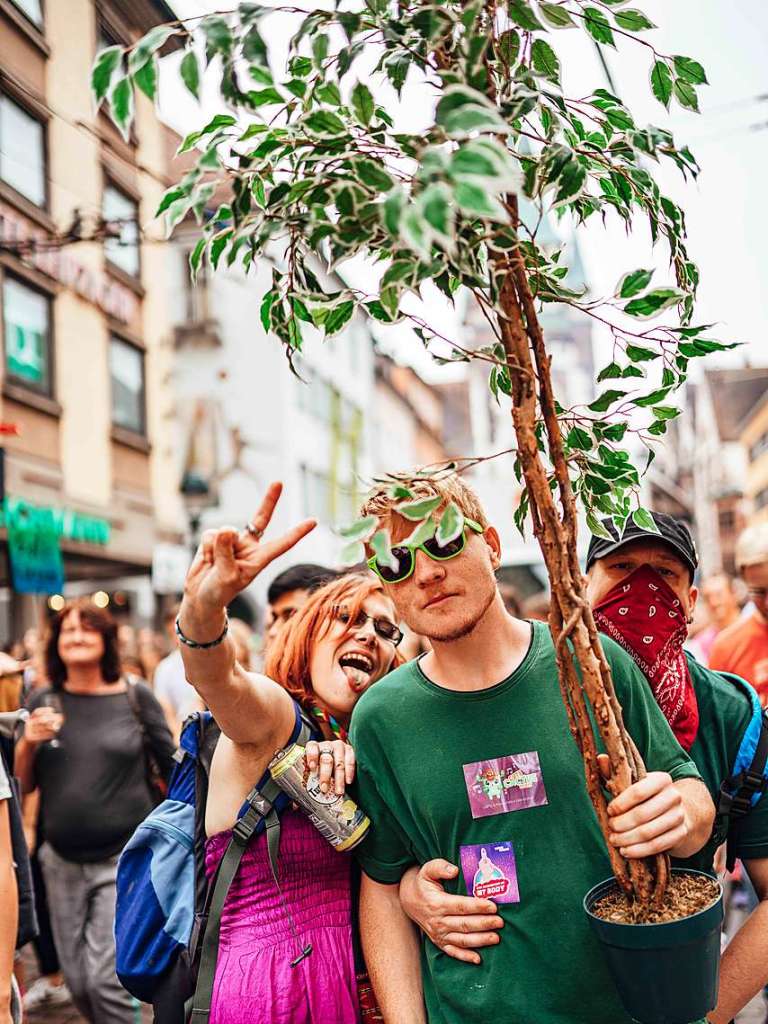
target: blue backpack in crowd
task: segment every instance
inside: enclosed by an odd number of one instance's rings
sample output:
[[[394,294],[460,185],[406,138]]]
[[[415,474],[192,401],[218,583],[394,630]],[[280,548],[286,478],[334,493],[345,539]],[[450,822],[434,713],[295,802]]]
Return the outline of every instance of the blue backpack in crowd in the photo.
[[[717,807],[716,821],[723,816],[727,822],[729,839],[727,853],[727,869],[733,871],[736,858],[731,846],[732,825],[745,817],[768,788],[768,712],[762,708],[757,694],[753,687],[740,677],[730,673],[719,673],[749,698],[752,710],[751,719],[743,735],[731,774],[722,782]]]
[[[208,711],[192,715],[184,724],[166,799],[156,807],[138,827],[121,854],[118,866],[115,929],[117,974],[122,985],[139,1000],[153,1004],[156,1024],[207,1024],[217,959],[222,908],[243,854],[252,837],[267,831],[269,862],[276,880],[281,814],[291,799],[278,788],[267,771],[247,796],[214,879],[208,886],[205,871],[205,815],[210,765],[220,730]],[[290,741],[303,744],[320,734],[296,705],[296,723]]]

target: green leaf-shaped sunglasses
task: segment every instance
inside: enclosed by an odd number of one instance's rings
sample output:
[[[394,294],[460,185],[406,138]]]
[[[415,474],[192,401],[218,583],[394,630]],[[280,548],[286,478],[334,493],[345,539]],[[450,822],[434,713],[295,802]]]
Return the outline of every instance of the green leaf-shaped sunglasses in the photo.
[[[469,529],[479,534],[484,533],[484,528],[474,520],[465,517],[463,527],[458,536],[441,546],[435,536],[413,545],[403,544],[390,547],[392,555],[398,566],[394,568],[389,564],[381,563],[375,555],[367,561],[368,566],[382,581],[388,584],[403,582],[411,576],[415,569],[415,552],[420,549],[433,561],[446,561],[458,556],[464,549],[466,542],[466,531]]]

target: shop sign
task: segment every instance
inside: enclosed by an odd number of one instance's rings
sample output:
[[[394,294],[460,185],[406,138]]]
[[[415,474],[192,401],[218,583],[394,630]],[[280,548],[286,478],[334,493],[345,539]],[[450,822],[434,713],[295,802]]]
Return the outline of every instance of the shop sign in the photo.
[[[58,541],[62,539],[76,542],[104,546],[109,543],[111,527],[110,521],[104,518],[85,515],[72,510],[38,506],[17,497],[8,497],[0,511],[0,525],[5,525],[10,532],[16,526],[25,527],[38,521],[49,524]]]
[[[32,242],[31,252],[23,257],[25,261],[50,277],[71,288],[85,299],[100,307],[104,312],[122,323],[130,323],[138,313],[138,301],[134,293],[105,274],[85,267],[64,250],[48,246],[52,237],[46,232],[32,227],[26,220],[5,204],[0,204],[0,235],[6,244]]]
[[[20,501],[12,511],[6,510],[5,520],[7,528],[9,556],[14,589],[20,593],[51,594],[60,592],[64,585],[64,572],[58,534],[51,509],[37,509]],[[12,504],[13,498],[7,504]]]

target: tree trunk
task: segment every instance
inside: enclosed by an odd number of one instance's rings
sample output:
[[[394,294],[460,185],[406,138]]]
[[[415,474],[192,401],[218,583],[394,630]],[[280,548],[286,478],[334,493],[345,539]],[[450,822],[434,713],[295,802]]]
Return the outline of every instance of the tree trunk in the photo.
[[[608,841],[608,816],[590,711],[609,758],[611,773],[605,787],[614,797],[646,774],[643,761],[624,725],[611,674],[586,597],[585,582],[577,558],[577,513],[551,383],[550,363],[521,251],[510,253],[492,252],[494,267],[504,272],[498,323],[512,384],[512,414],[520,463],[527,488],[534,531],[541,548],[551,587],[549,625],[555,647],[561,689],[572,734],[583,756],[587,789],[607,844],[613,872],[625,893],[634,895],[641,908],[661,902],[669,875],[669,858],[662,854],[648,861],[626,861]],[[538,409],[544,421],[548,454],[553,468],[559,502],[558,508],[536,434]],[[515,229],[518,225],[516,197],[507,198]]]

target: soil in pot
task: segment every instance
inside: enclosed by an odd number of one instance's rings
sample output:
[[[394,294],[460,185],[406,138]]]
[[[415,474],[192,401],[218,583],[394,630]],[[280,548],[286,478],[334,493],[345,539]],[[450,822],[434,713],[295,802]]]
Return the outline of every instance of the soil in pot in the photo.
[[[657,924],[676,921],[689,917],[709,907],[719,898],[720,890],[716,881],[704,875],[693,875],[672,873],[661,907],[644,908],[631,900],[617,886],[602,897],[590,908],[593,914],[603,920],[623,924]]]

